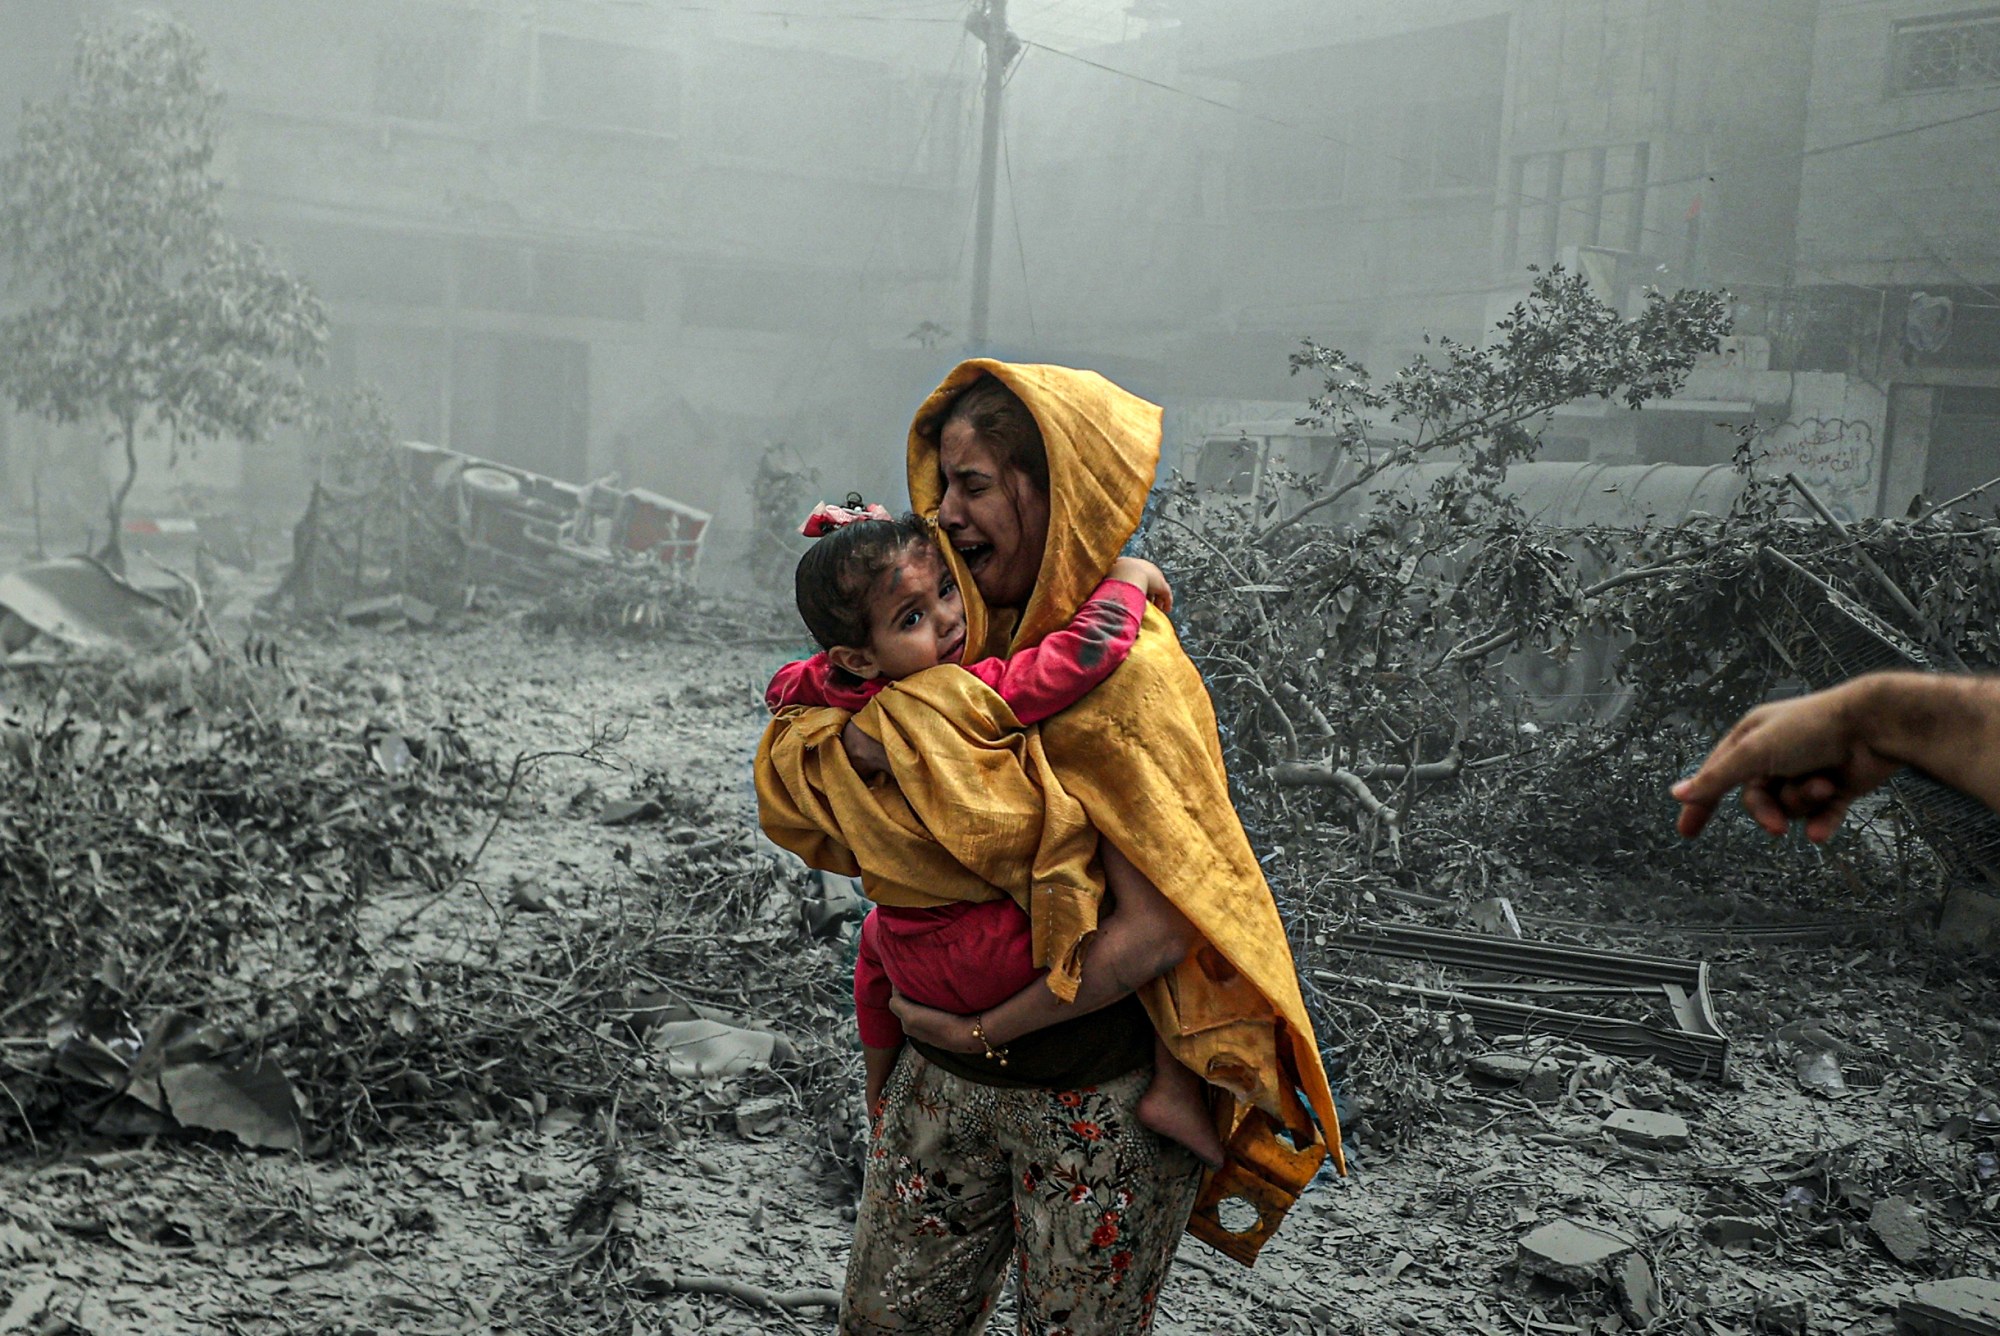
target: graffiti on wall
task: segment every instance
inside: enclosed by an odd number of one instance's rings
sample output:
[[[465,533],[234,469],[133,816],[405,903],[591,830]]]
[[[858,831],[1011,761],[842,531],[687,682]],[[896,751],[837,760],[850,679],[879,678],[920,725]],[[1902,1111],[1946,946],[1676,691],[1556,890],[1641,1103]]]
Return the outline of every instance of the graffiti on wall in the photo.
[[[1773,475],[1796,474],[1844,521],[1873,514],[1879,473],[1879,449],[1872,423],[1861,419],[1809,416],[1790,419],[1773,430],[1766,442],[1760,469]]]

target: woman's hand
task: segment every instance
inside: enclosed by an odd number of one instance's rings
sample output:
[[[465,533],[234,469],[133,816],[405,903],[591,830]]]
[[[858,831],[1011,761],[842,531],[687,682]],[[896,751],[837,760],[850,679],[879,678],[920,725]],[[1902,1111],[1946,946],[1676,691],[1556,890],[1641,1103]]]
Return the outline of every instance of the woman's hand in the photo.
[[[971,1033],[977,1018],[955,1014],[913,1002],[899,993],[891,995],[889,1006],[902,1025],[908,1037],[945,1051],[972,1054],[984,1053],[986,1047]]]
[[[1118,557],[1112,564],[1107,577],[1132,584],[1139,588],[1147,599],[1164,614],[1170,614],[1173,607],[1173,592],[1161,569],[1152,562],[1132,557]]]
[[[844,727],[841,734],[841,742],[849,760],[858,774],[866,780],[889,772],[889,763],[886,751],[880,742],[860,729],[850,720]]]

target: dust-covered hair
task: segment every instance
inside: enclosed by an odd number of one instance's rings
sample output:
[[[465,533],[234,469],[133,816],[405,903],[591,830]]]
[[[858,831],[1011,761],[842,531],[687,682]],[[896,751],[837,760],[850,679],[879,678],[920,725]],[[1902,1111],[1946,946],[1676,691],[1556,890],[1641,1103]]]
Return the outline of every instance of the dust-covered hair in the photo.
[[[1043,496],[1049,493],[1049,469],[1045,443],[1038,423],[1024,401],[1000,379],[986,372],[953,397],[939,414],[920,429],[932,442],[940,441],[944,428],[953,422],[964,422],[976,435],[990,442],[1010,465],[1025,475]]]
[[[799,561],[794,582],[797,607],[810,633],[824,650],[839,647],[866,648],[870,638],[868,595],[877,580],[913,544],[934,545],[930,527],[912,512],[893,520],[857,520],[816,540]]]

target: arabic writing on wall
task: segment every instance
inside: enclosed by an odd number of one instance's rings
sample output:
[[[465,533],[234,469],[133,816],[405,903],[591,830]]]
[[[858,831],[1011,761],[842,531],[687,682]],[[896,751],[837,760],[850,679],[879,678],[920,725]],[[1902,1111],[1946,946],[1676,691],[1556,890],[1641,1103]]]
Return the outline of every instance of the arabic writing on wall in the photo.
[[[1763,467],[1773,474],[1796,473],[1842,520],[1853,519],[1873,513],[1880,455],[1872,423],[1860,419],[1814,417],[1793,418],[1775,429],[1767,441]]]

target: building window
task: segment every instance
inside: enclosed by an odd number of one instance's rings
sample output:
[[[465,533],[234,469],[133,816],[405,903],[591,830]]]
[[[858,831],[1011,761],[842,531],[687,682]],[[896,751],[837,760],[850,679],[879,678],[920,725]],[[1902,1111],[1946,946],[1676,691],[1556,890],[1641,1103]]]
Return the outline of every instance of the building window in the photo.
[[[1892,88],[1898,94],[1987,85],[2000,82],[2000,11],[1991,11],[1977,16],[1900,24],[1895,28],[1893,45]]]
[[[1492,188],[1496,175],[1501,110],[1498,98],[1488,97],[1413,104],[1404,116],[1400,169],[1402,190],[1410,195]]]
[[[645,321],[645,271],[641,262],[629,256],[469,239],[459,243],[459,305],[469,309],[534,315],[637,322]]]
[[[1516,269],[1531,264],[1546,267],[1556,262],[1568,246],[1592,247],[1638,253],[1643,249],[1649,146],[1642,143],[1566,150],[1515,157],[1512,166],[1508,207],[1507,239],[1508,269]]]
[[[378,41],[370,106],[375,115],[416,121],[447,122],[467,119],[480,65],[484,32],[480,15],[413,4],[407,7]]]
[[[679,128],[680,80],[678,59],[668,52],[547,33],[538,36],[536,107],[539,118],[575,125],[656,135],[673,135]]]

